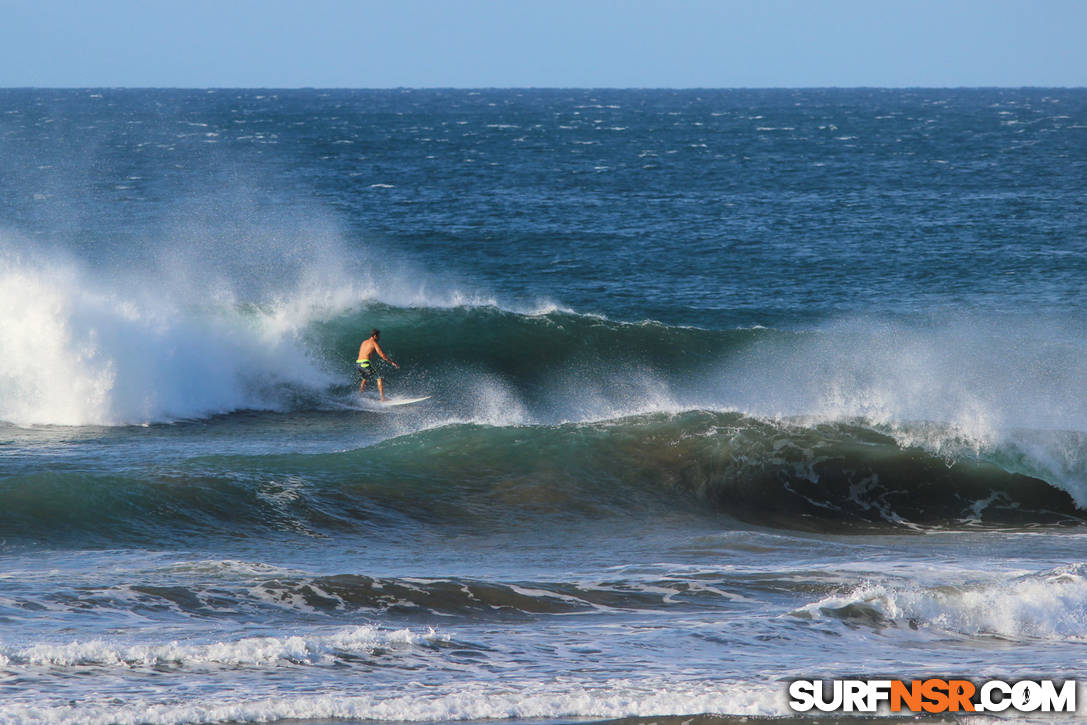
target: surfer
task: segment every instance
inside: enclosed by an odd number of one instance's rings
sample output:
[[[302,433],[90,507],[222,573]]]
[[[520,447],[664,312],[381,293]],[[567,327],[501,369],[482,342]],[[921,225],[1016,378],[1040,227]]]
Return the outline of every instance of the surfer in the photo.
[[[398,370],[398,365],[386,356],[379,344],[380,331],[376,328],[371,330],[370,337],[361,343],[359,350],[357,364],[361,376],[360,393],[364,393],[367,381],[376,377],[376,382],[380,399],[384,403],[383,378],[377,374],[370,358],[376,352],[378,356]]]

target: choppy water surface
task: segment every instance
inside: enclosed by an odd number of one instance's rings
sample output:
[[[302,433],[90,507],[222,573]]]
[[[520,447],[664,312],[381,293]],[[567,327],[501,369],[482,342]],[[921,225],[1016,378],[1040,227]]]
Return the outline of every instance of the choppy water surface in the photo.
[[[1084,293],[1087,272],[1087,92],[1081,90],[571,91],[104,91],[0,90],[0,723],[201,723],[264,720],[583,720],[662,715],[787,715],[786,682],[817,677],[1075,678],[1087,662],[1087,425]],[[431,398],[394,409],[357,394],[353,356],[372,326],[402,371],[385,370],[392,395]]]

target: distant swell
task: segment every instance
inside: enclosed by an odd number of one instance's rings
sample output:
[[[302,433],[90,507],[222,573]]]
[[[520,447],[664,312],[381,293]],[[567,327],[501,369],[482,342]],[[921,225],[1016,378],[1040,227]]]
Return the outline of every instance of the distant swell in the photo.
[[[215,456],[193,459],[172,469],[101,475],[61,471],[14,475],[0,483],[0,528],[13,540],[94,540],[186,538],[196,533],[241,535],[375,533],[422,526],[477,531],[523,526],[529,520],[590,521],[615,517],[653,517],[666,513],[703,517],[727,516],[720,525],[737,520],[754,524],[821,531],[879,527],[1080,524],[1087,518],[1067,492],[1037,478],[1009,472],[976,458],[950,460],[898,444],[891,438],[861,425],[770,422],[737,414],[694,411],[676,415],[657,414],[590,424],[497,427],[459,424],[402,436],[360,450],[316,455]]]

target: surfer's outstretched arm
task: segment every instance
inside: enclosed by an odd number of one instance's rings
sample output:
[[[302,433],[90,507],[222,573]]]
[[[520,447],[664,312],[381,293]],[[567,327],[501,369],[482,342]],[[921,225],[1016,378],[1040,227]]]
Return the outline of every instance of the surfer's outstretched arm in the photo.
[[[374,349],[379,355],[382,359],[394,367],[394,368],[399,369],[399,365],[394,362],[389,358],[386,355],[381,348],[379,344],[375,342]]]

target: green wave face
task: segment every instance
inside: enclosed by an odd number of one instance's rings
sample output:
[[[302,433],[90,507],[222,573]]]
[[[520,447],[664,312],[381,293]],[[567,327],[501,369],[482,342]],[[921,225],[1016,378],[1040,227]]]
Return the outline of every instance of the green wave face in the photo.
[[[0,526],[13,540],[45,538],[108,541],[161,537],[164,529],[176,535],[297,535],[378,534],[427,526],[480,533],[554,524],[677,516],[715,521],[723,528],[752,525],[819,531],[913,530],[919,527],[1027,526],[1041,524],[1080,524],[1087,518],[1068,493],[1039,479],[1009,472],[979,460],[948,461],[917,448],[903,448],[891,438],[862,425],[770,422],[737,413],[654,414],[598,423],[501,427],[461,424],[401,436],[369,447],[340,453],[202,457],[187,461],[181,468],[154,476],[88,476],[82,473],[46,473],[9,477],[0,486]]]
[[[382,329],[382,345],[393,358],[427,370],[472,369],[500,374],[528,388],[553,381],[570,370],[592,378],[610,377],[624,371],[644,370],[667,378],[687,375],[719,360],[724,355],[771,337],[791,339],[793,334],[760,330],[711,330],[669,326],[654,322],[622,323],[599,317],[558,311],[528,315],[492,307],[436,309],[432,308],[397,308],[384,305],[375,305],[316,324],[310,331],[311,345],[327,361],[339,361],[340,369],[347,369],[346,351],[354,352],[373,327]]]

